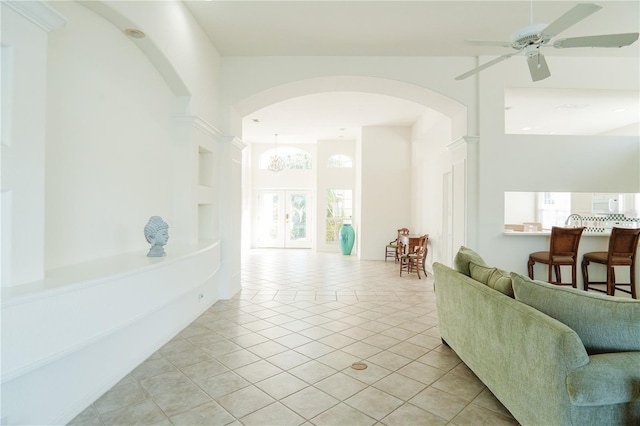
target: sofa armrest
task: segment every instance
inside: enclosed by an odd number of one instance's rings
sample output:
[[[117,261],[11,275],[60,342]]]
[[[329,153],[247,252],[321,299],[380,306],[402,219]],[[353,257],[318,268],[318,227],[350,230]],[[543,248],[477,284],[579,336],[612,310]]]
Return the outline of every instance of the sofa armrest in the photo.
[[[588,364],[570,372],[567,377],[567,389],[572,403],[581,406],[597,406],[624,403],[640,400],[640,352],[622,352],[592,355]]]

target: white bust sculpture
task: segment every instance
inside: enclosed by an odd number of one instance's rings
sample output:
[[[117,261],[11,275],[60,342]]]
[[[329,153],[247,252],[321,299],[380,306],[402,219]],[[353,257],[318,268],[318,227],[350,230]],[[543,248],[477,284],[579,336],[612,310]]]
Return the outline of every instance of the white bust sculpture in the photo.
[[[168,225],[160,216],[152,216],[144,228],[144,233],[146,240],[152,245],[147,255],[149,257],[159,257],[166,256],[163,246],[167,244],[169,238],[168,229]]]

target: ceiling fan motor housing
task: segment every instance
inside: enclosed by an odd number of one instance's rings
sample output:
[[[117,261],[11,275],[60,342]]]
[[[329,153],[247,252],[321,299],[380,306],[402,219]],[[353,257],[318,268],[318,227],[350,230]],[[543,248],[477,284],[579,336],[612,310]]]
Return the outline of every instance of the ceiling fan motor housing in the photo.
[[[534,45],[544,45],[551,39],[543,34],[543,30],[547,27],[547,24],[533,24],[528,26],[527,26],[520,29],[511,35],[511,41],[512,39],[511,47],[517,50],[521,50],[527,46]]]

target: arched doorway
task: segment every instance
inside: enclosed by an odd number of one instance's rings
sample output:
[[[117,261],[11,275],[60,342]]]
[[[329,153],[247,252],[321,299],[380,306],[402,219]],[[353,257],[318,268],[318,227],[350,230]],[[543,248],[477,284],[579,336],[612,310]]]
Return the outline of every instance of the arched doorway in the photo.
[[[393,236],[389,232],[399,225],[410,226],[420,232],[429,232],[435,241],[450,233],[445,229],[447,213],[442,212],[450,205],[442,200],[452,199],[451,195],[443,196],[443,188],[456,188],[442,184],[446,172],[451,172],[451,154],[446,148],[457,136],[466,134],[466,107],[458,102],[429,89],[413,84],[395,80],[367,77],[334,76],[300,80],[270,88],[250,96],[234,104],[233,109],[238,121],[247,120],[258,120],[256,113],[287,101],[320,94],[327,96],[348,92],[372,94],[419,105],[425,111],[410,124],[374,126],[361,134],[354,144],[357,171],[354,180],[354,221],[361,231],[356,246],[360,248],[358,255],[364,258],[376,258],[375,247]],[[389,164],[393,164],[394,151],[384,152],[383,146],[388,138],[394,139],[392,133],[379,131],[382,126],[391,131],[393,127],[404,127],[402,138],[398,139],[403,151],[403,165],[398,174],[403,176],[397,182],[402,191],[406,191],[402,199],[405,204],[388,207],[384,200],[390,192],[380,192],[383,188],[377,184],[375,175],[383,172],[385,159],[378,158],[386,155]],[[257,201],[253,186],[256,171],[252,161],[245,161],[244,210],[255,209]],[[317,202],[318,224],[324,219],[319,216],[326,209],[322,199],[326,186],[316,185],[314,197]],[[314,248],[318,248],[326,230],[317,225]],[[386,210],[400,210],[404,213],[395,219],[386,217]],[[367,136],[371,140],[377,140],[378,146],[375,151],[382,149],[382,155],[374,151],[367,143]],[[252,215],[244,213],[243,233],[252,228],[252,223],[245,220]],[[245,233],[245,245],[251,245]],[[317,157],[318,168],[322,162],[321,157]],[[323,148],[316,148],[316,153],[322,153]],[[245,153],[251,157],[251,148]],[[242,127],[242,123],[236,123],[235,127]],[[380,224],[383,229],[378,230],[376,224]],[[242,138],[251,145],[252,140],[246,139]],[[341,152],[329,152],[334,156]],[[438,167],[433,167],[433,162],[437,163]]]

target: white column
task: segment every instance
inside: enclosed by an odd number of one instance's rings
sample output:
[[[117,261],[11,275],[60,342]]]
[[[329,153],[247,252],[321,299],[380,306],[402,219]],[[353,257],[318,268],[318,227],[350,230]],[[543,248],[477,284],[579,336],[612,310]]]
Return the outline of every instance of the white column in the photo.
[[[1,191],[2,229],[2,286],[13,286],[43,279],[44,273],[45,153],[47,51],[47,33],[65,24],[65,19],[43,2],[26,2],[2,1],[2,143],[2,187]]]

